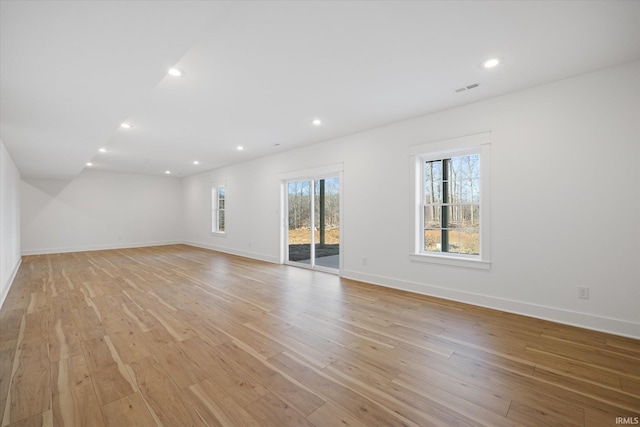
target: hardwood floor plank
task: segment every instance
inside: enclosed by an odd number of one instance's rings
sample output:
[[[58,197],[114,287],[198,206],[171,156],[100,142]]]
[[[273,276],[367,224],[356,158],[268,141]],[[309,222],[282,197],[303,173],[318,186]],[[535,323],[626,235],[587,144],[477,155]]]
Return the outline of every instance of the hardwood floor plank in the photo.
[[[493,407],[483,399],[481,395],[474,396],[469,400],[470,395],[466,393],[458,394],[459,388],[445,389],[441,388],[431,387],[420,380],[406,374],[402,374],[391,382],[392,384],[423,397],[428,403],[440,409],[444,412],[458,418],[467,423],[472,423],[478,419],[482,419],[492,426],[511,426],[515,424],[506,418],[507,412],[503,410],[502,405],[494,405]],[[502,412],[505,413],[499,413],[495,410]]]
[[[51,393],[53,397],[63,393],[69,392],[73,386],[79,386],[87,383],[91,383],[91,376],[84,356],[78,355],[52,362],[51,365]]]
[[[338,320],[323,318],[306,313],[304,313],[288,324],[297,326],[305,330],[312,331],[318,335],[323,336],[339,344],[343,344],[351,337],[355,340],[365,340],[382,347],[390,349],[398,345],[400,341],[392,339],[387,336],[378,334],[370,330],[347,324],[343,324]]]
[[[50,410],[44,412],[22,420],[16,422],[9,425],[9,427],[53,427],[53,418],[52,411]]]
[[[402,426],[519,426],[563,425],[595,426],[616,425],[616,417],[634,417],[640,415],[640,340],[627,338],[345,279],[338,276],[243,258],[183,245],[26,256],[0,311],[0,417],[2,427],[21,425],[90,426],[227,426],[231,425]]]
[[[9,390],[14,364],[14,357],[17,350],[17,338],[12,340],[0,341],[0,398],[4,400]],[[0,420],[2,420],[2,416],[0,414]],[[3,406],[0,411],[4,410]]]
[[[406,332],[407,327],[401,327],[398,325],[394,325],[391,321],[378,319],[374,322],[354,316],[343,319],[339,319],[347,323],[369,330],[380,336],[386,337],[394,340],[401,344],[402,343],[421,348],[447,358],[452,354],[452,350],[444,345],[440,345],[434,336],[429,336],[423,335],[416,331]],[[397,331],[404,331],[404,336],[393,334]],[[415,340],[415,336],[421,336],[420,340]]]
[[[357,342],[349,345],[344,353],[340,355],[340,359],[353,363],[359,363],[368,364],[377,369],[379,374],[384,376],[390,379],[394,378],[401,372],[401,368],[393,358],[390,351],[384,348],[380,348],[376,345],[372,345],[368,343]]]
[[[580,362],[590,366],[598,367],[622,374],[629,374],[640,379],[640,361],[632,357],[609,351],[562,343],[554,339],[553,343],[548,342],[542,343],[527,343],[526,350],[540,354],[553,355],[563,360]]]
[[[105,335],[91,340],[82,341],[82,346],[85,358],[86,358],[88,368],[91,374],[95,374],[115,364],[115,361],[105,341]]]
[[[514,400],[511,404],[507,417],[508,418],[526,425],[562,426],[573,427],[584,425],[584,413],[568,414],[556,405],[548,406],[539,402],[535,402],[535,406],[526,403],[522,403]]]
[[[48,331],[48,339],[50,358],[52,362],[82,354],[82,348],[77,328],[73,316],[70,303],[65,298],[57,297],[54,299],[50,300],[49,310]]]
[[[270,359],[273,364],[291,376],[312,389],[327,401],[331,401],[352,415],[369,425],[402,426],[417,425],[390,410],[385,410],[385,408],[377,404],[374,399],[364,396],[318,370],[311,365],[302,363],[286,353],[282,353]]]
[[[640,396],[635,395],[623,391],[600,385],[590,381],[584,381],[580,379],[566,376],[559,372],[541,367],[537,367],[533,376],[543,379],[548,382],[590,397],[591,398],[631,411],[640,405]]]
[[[109,333],[109,337],[119,355],[124,363],[129,363],[135,360],[146,357],[151,355],[151,354],[147,346],[143,342],[141,334],[133,330],[125,330],[113,333]]]
[[[147,312],[157,319],[167,332],[173,336],[178,342],[196,335],[189,324],[185,324],[176,319],[169,311],[158,308],[153,309],[147,309]]]
[[[494,412],[499,415],[506,416],[508,411],[511,400],[508,396],[498,394],[490,389],[481,387],[440,372],[436,370],[425,370],[425,374],[418,379],[403,373],[396,378],[399,381],[405,381],[414,386],[424,388],[438,389],[454,395],[473,404]]]
[[[541,393],[550,398],[563,401],[567,408],[583,408],[587,406],[606,411],[619,411],[623,409],[617,404],[609,401],[559,383],[554,383],[538,376],[530,375],[523,375],[516,373],[472,359],[454,354],[451,359],[452,367],[448,372],[452,375],[469,381],[481,387],[490,387],[501,395],[524,402],[534,398],[538,398],[537,394]],[[421,372],[413,372],[412,374],[419,377]],[[568,376],[567,381],[572,380]]]
[[[208,367],[212,379],[224,389],[240,406],[244,407],[266,395],[269,391],[264,385],[257,381],[231,356],[217,350],[217,348],[213,348],[211,355],[214,359],[214,363]]]
[[[48,344],[48,313],[42,310],[32,313],[25,313],[23,316],[24,329],[23,336],[18,345],[20,348],[34,345],[38,345],[42,343]]]
[[[140,391],[144,401],[151,414],[159,419],[162,424],[170,426],[180,426],[184,425],[195,426],[202,426],[206,425],[194,412],[188,400],[183,397],[178,387],[151,357],[135,360],[130,366],[132,374],[137,387]]]
[[[255,320],[244,325],[260,324],[268,327],[271,331],[281,330],[285,330],[290,328],[294,326],[294,324],[286,319],[277,316],[277,313],[271,312],[262,312],[257,316],[257,320]]]
[[[248,353],[234,342],[219,345],[216,349],[239,362],[252,377],[258,382],[265,385],[270,391],[286,402],[304,416],[309,414],[326,402],[317,395],[311,392],[306,388],[301,386],[278,370],[274,368],[271,364],[259,359]]]
[[[420,425],[431,425],[435,423],[444,423],[447,425],[467,425],[467,423],[458,418],[456,414],[452,415],[446,411],[441,410],[438,405],[433,402],[423,398],[418,394],[411,391],[407,392],[406,390],[400,391],[398,385],[393,382],[370,385],[353,376],[345,374],[336,369],[332,365],[322,370],[326,375],[360,394],[372,398],[387,411],[393,413],[397,414],[406,420],[410,420]]]
[[[504,355],[521,356],[524,352],[527,342],[523,337],[513,337],[507,336],[501,332],[476,330],[474,327],[474,330],[453,333],[449,331],[445,331],[437,337],[444,343],[449,343],[454,350],[458,349],[462,346],[471,349],[494,353],[498,352]]]
[[[26,310],[26,313],[30,314],[38,311],[47,310],[47,292],[32,292],[30,300]]]
[[[50,368],[48,362],[48,351],[46,342],[38,344],[20,346],[14,357],[14,364],[10,388],[5,409],[3,425],[30,417],[46,411],[50,409],[51,394],[50,375]]]
[[[533,363],[548,370],[559,372],[564,376],[589,382],[594,382],[615,389],[620,389],[620,379],[622,374],[591,365],[578,361],[561,359],[554,355],[536,352],[526,352],[525,357]]]
[[[193,322],[193,329],[198,337],[213,347],[229,341],[233,338],[228,334],[223,332],[207,321],[198,320]]]
[[[116,307],[110,306],[99,305],[99,310],[103,313],[102,322],[107,334],[111,334],[123,331],[127,331],[136,327],[136,321],[125,312],[119,303]]]
[[[629,420],[634,423],[635,417],[639,417],[638,412],[634,411],[633,412],[616,410],[617,411],[613,411],[599,410],[601,409],[587,407],[585,410],[585,414],[584,427],[593,427],[614,426],[625,425],[622,420]]]
[[[52,380],[52,409],[54,425],[69,427],[76,426],[103,426],[100,409],[88,367],[83,355],[78,355],[57,361],[51,364]]]
[[[96,338],[103,337],[106,333],[98,314],[95,309],[79,302],[74,303],[78,308],[73,310],[73,315],[78,332],[81,340],[90,340]]]
[[[357,419],[357,418],[330,402],[327,402],[307,417],[307,420],[317,427],[326,426],[363,427],[368,427],[367,425]]]
[[[101,407],[105,426],[108,427],[148,427],[158,425],[149,412],[140,394],[135,393],[114,401]]]
[[[250,327],[251,322],[244,325],[240,325],[233,321],[214,321],[213,323],[219,330],[223,331],[229,338],[241,341],[251,346],[253,350],[260,354],[261,358],[268,358],[284,350],[286,347],[283,343],[276,339],[276,336],[268,329],[265,333],[263,330]]]
[[[133,393],[135,391],[130,378],[109,336],[105,335],[104,337],[96,338],[86,341],[82,341],[82,345],[87,363],[88,370],[91,374],[100,406]]]
[[[134,393],[134,389],[129,380],[128,375],[125,377],[117,365],[113,364],[107,368],[97,373],[92,375],[92,379],[97,395],[99,404],[102,406],[115,400],[125,397]]]
[[[606,354],[624,355],[629,358],[634,359],[640,362],[640,352],[627,341],[623,339],[616,340],[608,339],[604,333],[590,334],[586,334],[574,326],[570,331],[564,331],[564,328],[558,328],[565,332],[555,335],[550,335],[546,333],[541,334],[540,338],[540,342],[550,342],[559,341],[564,344],[572,345],[578,348],[584,348],[588,351],[596,350]]]
[[[626,378],[620,378],[620,381],[622,390],[633,395],[638,396],[640,397],[640,381],[631,380]]]
[[[158,363],[171,378],[179,388],[184,388],[208,378],[210,374],[200,366],[190,357],[184,351],[167,331],[163,330],[152,330],[152,331],[142,334],[143,340],[151,353],[151,357]]]
[[[0,346],[4,347],[3,343],[13,341],[17,341],[23,314],[24,314],[24,310],[20,309],[7,309],[0,311],[0,323],[2,326],[0,329]]]
[[[276,396],[270,393],[266,396],[250,404],[246,409],[249,413],[263,425],[268,426],[301,426],[314,427],[303,416],[290,407]]]
[[[387,384],[392,380],[383,375],[378,374],[376,370],[372,369],[370,365],[359,363],[353,363],[343,360],[338,360],[322,370],[325,372],[329,367],[355,379],[374,387],[382,386]]]
[[[295,337],[288,333],[290,330],[278,331],[273,331],[263,325],[251,323],[247,323],[246,327],[277,343],[283,349],[300,354],[313,363],[318,367],[322,368],[327,366],[336,360],[332,353],[324,348],[320,348],[297,340]]]
[[[251,415],[217,384],[211,380],[205,380],[197,384],[190,386],[189,389],[197,399],[199,399],[223,426],[230,426],[249,427],[261,425]]]
[[[612,347],[618,349],[625,349],[633,352],[640,355],[640,340],[635,340],[630,338],[608,335],[604,335],[604,339],[607,346]]]
[[[131,319],[137,327],[136,332],[148,332],[152,329],[159,327],[161,324],[155,318],[138,306],[136,310],[135,303],[131,302],[132,303],[124,303],[122,306],[123,313]]]

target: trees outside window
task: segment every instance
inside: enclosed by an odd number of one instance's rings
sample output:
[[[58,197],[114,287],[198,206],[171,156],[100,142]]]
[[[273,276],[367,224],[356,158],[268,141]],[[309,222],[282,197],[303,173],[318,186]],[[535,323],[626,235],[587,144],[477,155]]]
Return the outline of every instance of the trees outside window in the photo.
[[[224,234],[226,233],[225,220],[226,207],[225,190],[225,185],[214,185],[212,188],[212,213],[211,217],[212,221],[212,233]]]
[[[424,244],[421,249],[426,252],[442,252],[460,254],[479,255],[480,251],[480,156],[476,153],[460,156],[456,156],[424,161],[423,168],[424,186],[422,215],[423,219]]]

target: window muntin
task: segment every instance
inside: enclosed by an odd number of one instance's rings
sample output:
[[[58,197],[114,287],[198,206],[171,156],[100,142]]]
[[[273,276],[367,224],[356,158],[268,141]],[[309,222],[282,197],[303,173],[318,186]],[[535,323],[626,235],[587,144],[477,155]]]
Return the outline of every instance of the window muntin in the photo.
[[[222,234],[226,233],[226,226],[225,222],[226,218],[226,191],[224,185],[212,186],[212,233],[217,233]]]
[[[419,252],[423,254],[443,254],[479,258],[481,246],[480,225],[480,205],[481,195],[480,172],[480,150],[452,155],[445,155],[435,158],[426,156],[420,157],[422,182],[421,195],[421,241]]]

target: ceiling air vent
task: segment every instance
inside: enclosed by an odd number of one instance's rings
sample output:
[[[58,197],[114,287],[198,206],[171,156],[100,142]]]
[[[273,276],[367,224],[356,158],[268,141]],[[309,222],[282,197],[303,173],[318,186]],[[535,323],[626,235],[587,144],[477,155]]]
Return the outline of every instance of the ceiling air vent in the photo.
[[[479,86],[479,83],[475,83],[468,85],[454,90],[455,93],[458,93],[475,88]]]

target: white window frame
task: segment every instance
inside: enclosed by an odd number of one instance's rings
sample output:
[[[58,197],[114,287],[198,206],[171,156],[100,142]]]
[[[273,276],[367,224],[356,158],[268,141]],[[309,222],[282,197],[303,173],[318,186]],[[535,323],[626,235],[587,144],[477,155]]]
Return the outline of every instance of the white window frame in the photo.
[[[412,185],[414,193],[411,206],[411,249],[409,257],[411,261],[432,263],[453,266],[489,270],[491,265],[490,228],[491,221],[490,206],[490,132],[478,134],[429,143],[416,146],[410,148],[410,167],[412,171]],[[467,155],[470,154],[480,154],[480,224],[480,255],[473,255],[424,251],[424,237],[423,200],[425,192],[424,185],[424,164],[429,161]]]
[[[227,217],[226,213],[228,204],[226,186],[224,182],[220,183],[216,183],[211,186],[211,232],[213,235],[226,236],[227,221]],[[225,227],[222,231],[219,226],[219,217],[222,210],[224,212],[225,220]],[[224,207],[220,209],[220,189],[224,190]]]

